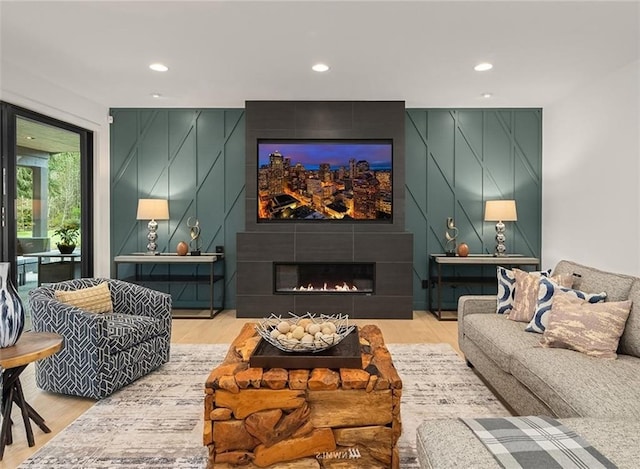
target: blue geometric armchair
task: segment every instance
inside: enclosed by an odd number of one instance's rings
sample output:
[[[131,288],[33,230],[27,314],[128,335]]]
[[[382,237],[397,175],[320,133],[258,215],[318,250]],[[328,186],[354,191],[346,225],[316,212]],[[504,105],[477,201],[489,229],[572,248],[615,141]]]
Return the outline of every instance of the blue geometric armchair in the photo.
[[[167,294],[116,279],[87,278],[66,281],[36,288],[28,294],[34,330],[40,332],[54,332],[64,337],[64,344],[60,352],[36,362],[36,385],[44,390],[64,394],[101,399],[150,372],[169,360],[171,325],[171,296]],[[54,294],[56,290],[77,290],[107,282],[114,311],[105,313],[92,313],[59,301]]]

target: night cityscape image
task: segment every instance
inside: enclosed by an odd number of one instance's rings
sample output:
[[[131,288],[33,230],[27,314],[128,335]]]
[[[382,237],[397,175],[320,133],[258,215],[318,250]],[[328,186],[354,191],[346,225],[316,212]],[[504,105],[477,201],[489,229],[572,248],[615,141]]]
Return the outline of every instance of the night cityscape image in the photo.
[[[392,145],[390,141],[355,142],[351,141],[258,141],[258,221],[272,220],[392,220]]]

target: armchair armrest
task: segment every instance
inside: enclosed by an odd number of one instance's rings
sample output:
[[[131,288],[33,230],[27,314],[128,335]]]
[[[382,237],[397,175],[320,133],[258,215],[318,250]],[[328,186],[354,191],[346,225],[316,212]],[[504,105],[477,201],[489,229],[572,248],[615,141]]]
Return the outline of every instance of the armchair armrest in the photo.
[[[170,337],[172,316],[172,296],[166,293],[161,292],[139,285],[115,279],[108,279],[113,303],[114,312],[124,314],[143,316],[154,318],[159,320],[163,324],[163,328]]]
[[[496,295],[464,295],[459,298],[458,305],[458,343],[462,344],[464,336],[464,321],[465,317],[474,314],[496,314]]]
[[[34,330],[38,332],[52,332],[61,335],[64,339],[62,350],[48,362],[55,363],[78,363],[97,364],[105,362],[104,355],[107,351],[108,331],[106,318],[100,314],[90,313],[73,306],[66,304],[42,294],[34,294],[29,297]],[[94,369],[98,374],[103,370]],[[84,340],[71,340],[79,337]]]
[[[171,295],[136,284],[114,279],[108,280],[112,298],[114,312],[124,314],[138,315],[159,318],[166,317],[170,318],[172,303]]]

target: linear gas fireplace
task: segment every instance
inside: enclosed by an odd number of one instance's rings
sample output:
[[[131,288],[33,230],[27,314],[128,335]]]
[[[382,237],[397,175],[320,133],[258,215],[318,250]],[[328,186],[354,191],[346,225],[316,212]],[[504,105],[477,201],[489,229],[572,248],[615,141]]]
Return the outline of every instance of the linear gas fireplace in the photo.
[[[338,262],[326,263],[314,262],[292,263],[276,263],[274,265],[274,294],[361,294],[370,295],[375,293],[375,263],[356,263]]]

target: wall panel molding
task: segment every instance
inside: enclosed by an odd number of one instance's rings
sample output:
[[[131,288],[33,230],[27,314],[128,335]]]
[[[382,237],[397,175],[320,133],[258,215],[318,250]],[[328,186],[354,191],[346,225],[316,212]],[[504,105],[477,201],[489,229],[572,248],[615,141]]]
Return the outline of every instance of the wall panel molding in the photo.
[[[428,278],[428,254],[444,252],[446,217],[453,217],[459,230],[458,243],[468,243],[471,253],[493,253],[495,245],[495,223],[483,222],[485,201],[496,199],[516,199],[519,221],[507,223],[507,252],[539,257],[541,256],[542,109],[406,109],[406,156],[407,230],[414,234],[414,309],[425,310],[427,293],[422,287],[422,280]],[[455,297],[461,293],[483,293],[482,288],[459,292],[448,291],[445,303],[448,308],[455,308]]]
[[[235,233],[244,229],[245,206],[244,201],[245,140],[244,109],[112,109],[113,123],[111,127],[111,251],[113,256],[146,250],[146,222],[136,220],[137,200],[141,198],[169,198],[170,221],[159,221],[159,251],[173,253],[179,241],[191,241],[187,221],[192,216],[200,221],[202,251],[213,252],[216,246],[225,246],[226,266],[226,308],[235,308],[236,251],[235,246]],[[208,307],[208,286],[197,287],[177,287],[171,290],[176,305],[188,307]]]
[[[426,310],[427,291],[422,288],[422,280],[427,278],[428,253],[443,251],[446,216],[453,216],[460,231],[457,241],[468,243],[472,253],[492,253],[495,245],[495,224],[483,222],[484,200],[514,197],[518,205],[519,221],[507,224],[507,247],[509,251],[541,257],[542,109],[405,109],[405,212],[404,229],[413,234],[413,309]],[[216,245],[225,245],[227,272],[226,286],[227,307],[234,308],[236,297],[236,233],[245,231],[247,183],[245,153],[245,109],[113,109],[114,122],[111,127],[111,250],[113,255],[146,250],[146,223],[135,220],[137,199],[143,197],[169,197],[171,221],[160,223],[160,249],[172,253],[178,241],[190,239],[186,223],[189,216],[197,216],[202,224],[204,250],[214,250]],[[205,293],[186,290],[177,293],[182,300],[204,303]],[[328,131],[320,129],[319,136]]]

